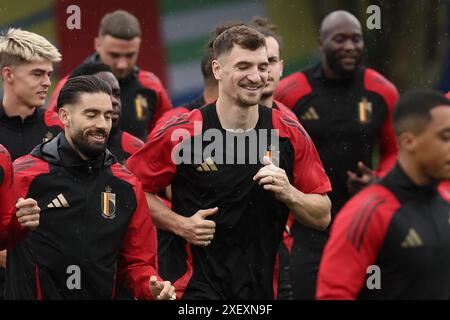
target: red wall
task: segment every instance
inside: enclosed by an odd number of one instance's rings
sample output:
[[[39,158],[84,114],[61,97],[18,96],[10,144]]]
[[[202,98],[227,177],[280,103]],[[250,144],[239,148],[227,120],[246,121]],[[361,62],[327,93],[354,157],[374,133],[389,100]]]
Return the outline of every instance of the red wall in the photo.
[[[142,69],[148,70],[154,72],[165,84],[166,77],[165,73],[164,52],[162,44],[162,36],[160,28],[158,0],[130,0],[126,1],[120,0],[99,1],[95,0],[56,0],[55,5],[58,45],[63,57],[60,67],[60,75],[61,77],[69,73],[88,56],[94,52],[94,39],[98,34],[98,30],[101,19],[106,13],[119,9],[128,11],[137,17],[141,24],[142,34],[142,41],[138,65]],[[76,5],[80,7],[81,15],[81,30],[75,29],[69,30],[66,25],[66,21],[71,14],[66,13],[67,9],[70,5]]]

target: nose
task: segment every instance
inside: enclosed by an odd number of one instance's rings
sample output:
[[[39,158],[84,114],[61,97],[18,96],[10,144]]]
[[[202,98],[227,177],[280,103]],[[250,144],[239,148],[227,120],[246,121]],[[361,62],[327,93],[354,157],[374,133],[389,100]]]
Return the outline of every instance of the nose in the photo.
[[[51,83],[51,79],[50,79],[49,75],[45,74],[47,75],[44,75],[43,81],[42,85],[46,87],[50,87]]]
[[[249,80],[254,83],[260,82],[261,81],[265,82],[264,78],[263,77],[263,73],[257,68],[253,68],[247,76],[248,80]],[[265,73],[267,79],[267,70]]]
[[[347,51],[353,51],[357,48],[356,47],[354,43],[351,39],[347,39],[344,43],[344,49]]]
[[[106,116],[99,116],[98,118],[97,116],[97,120],[95,124],[95,125],[97,129],[104,129],[102,130],[108,131],[108,127],[110,126],[111,121],[109,121],[104,117]]]
[[[117,68],[122,70],[126,69],[128,64],[127,65],[127,61],[125,57],[121,57],[121,59],[120,57],[117,63]]]

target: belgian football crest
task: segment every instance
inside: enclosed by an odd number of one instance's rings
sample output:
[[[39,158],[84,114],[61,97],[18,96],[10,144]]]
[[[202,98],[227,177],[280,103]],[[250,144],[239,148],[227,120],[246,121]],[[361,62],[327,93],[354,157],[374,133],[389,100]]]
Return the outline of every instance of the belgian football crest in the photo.
[[[358,103],[358,107],[359,119],[360,123],[365,124],[371,122],[372,118],[373,111],[373,107],[371,102],[366,99],[368,98],[363,97],[361,101]]]
[[[116,215],[116,194],[112,193],[112,189],[110,187],[106,187],[104,192],[101,193],[101,204],[102,216],[105,218],[109,219],[113,219]]]
[[[53,140],[54,135],[50,132],[48,131],[44,137],[42,141],[44,143],[51,140],[52,138]]]
[[[138,120],[143,120],[145,117],[146,111],[148,108],[148,102],[146,98],[141,94],[137,94],[135,100],[135,104],[136,116]]]

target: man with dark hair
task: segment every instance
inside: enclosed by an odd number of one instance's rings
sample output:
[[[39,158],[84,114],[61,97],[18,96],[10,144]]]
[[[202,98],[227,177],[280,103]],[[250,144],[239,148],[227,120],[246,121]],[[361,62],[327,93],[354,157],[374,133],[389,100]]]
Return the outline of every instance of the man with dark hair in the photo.
[[[61,56],[58,50],[46,39],[38,34],[18,29],[11,28],[4,34],[0,35],[0,77],[3,84],[4,94],[0,104],[0,143],[7,149],[13,160],[25,155],[37,145],[56,136],[62,129],[62,125],[56,115],[47,114],[43,108],[48,90],[51,84],[50,77],[53,71],[53,65],[61,60]],[[4,264],[0,263],[0,292],[3,292],[4,274]],[[5,261],[6,251],[0,251],[0,262]]]
[[[348,202],[339,213],[332,227],[330,238],[325,248],[319,271],[317,297],[323,299],[449,299],[450,267],[450,101],[441,94],[430,90],[415,90],[407,93],[401,97],[394,111],[393,118],[395,132],[399,149],[397,165],[382,180],[366,188]]]
[[[353,195],[371,181],[375,175],[382,176],[394,165],[396,156],[396,144],[391,122],[391,115],[398,96],[395,86],[376,71],[360,65],[364,44],[361,25],[355,16],[345,11],[336,11],[329,14],[323,19],[320,30],[319,47],[321,54],[321,62],[315,66],[293,74],[280,81],[275,97],[294,112],[313,140],[331,182],[333,190],[330,194],[332,205],[332,218]],[[323,249],[328,237],[328,231],[318,233],[295,222],[291,229],[294,240],[291,258],[291,275],[294,285],[294,298],[299,299],[314,299],[318,268]],[[379,162],[378,171],[373,172],[373,154],[377,145],[379,150]]]
[[[117,10],[105,15],[100,24],[99,35],[95,40],[95,47],[96,53],[87,58],[85,62],[101,62],[108,65],[118,80],[121,88],[122,114],[121,129],[145,141],[145,139],[159,118],[172,107],[169,97],[157,76],[151,72],[139,69],[136,65],[142,38],[139,22],[135,16],[123,10]],[[57,84],[47,108],[56,112],[56,102],[59,91],[67,80],[68,75]]]
[[[108,84],[95,76],[81,76],[70,79],[62,89],[58,98],[58,113],[65,130],[54,139],[38,146],[28,155],[14,161],[15,194],[20,197],[28,196],[36,199],[42,209],[39,227],[21,243],[10,250],[8,256],[5,298],[10,299],[115,299],[116,281],[123,280],[137,299],[165,299],[174,298],[174,289],[168,281],[158,281],[156,265],[156,233],[145,202],[145,198],[140,182],[121,165],[117,163],[106,147],[113,112],[111,98],[112,92]]]
[[[178,296],[185,299],[274,299],[273,278],[277,252],[289,211],[308,226],[325,229],[329,221],[330,202],[326,194],[331,188],[313,145],[297,121],[286,117],[277,110],[259,105],[262,90],[266,84],[268,62],[264,36],[248,26],[234,26],[221,33],[214,42],[213,74],[218,81],[218,98],[216,102],[171,119],[155,128],[149,141],[127,161],[127,165],[142,181],[154,223],[167,232],[161,233],[159,251],[160,273],[175,283]],[[172,211],[154,196],[170,184],[173,190]],[[214,135],[213,142],[207,136]]]
[[[233,26],[246,25],[242,22],[238,21],[229,21],[218,25],[217,25],[211,33],[208,41],[204,48],[200,63],[200,67],[204,82],[204,88],[201,96],[183,106],[176,107],[165,113],[163,119],[160,121],[165,121],[174,115],[178,115],[182,113],[186,113],[199,108],[207,104],[215,102],[218,96],[218,83],[213,74],[211,64],[214,59],[213,44],[214,40],[223,32]]]
[[[107,147],[121,164],[125,163],[126,159],[144,145],[143,141],[120,129],[119,125],[122,111],[122,107],[120,97],[120,87],[119,83],[112,72],[109,66],[98,62],[92,62],[88,63],[83,63],[75,69],[69,77],[69,79],[77,76],[86,75],[93,75],[107,82],[110,86],[112,90],[112,97],[111,97],[113,109],[112,118],[112,126],[110,134],[109,134]]]

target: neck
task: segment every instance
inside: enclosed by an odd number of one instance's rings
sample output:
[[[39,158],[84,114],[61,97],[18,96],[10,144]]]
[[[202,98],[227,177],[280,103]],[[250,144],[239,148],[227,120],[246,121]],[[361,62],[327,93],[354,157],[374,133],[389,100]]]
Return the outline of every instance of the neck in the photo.
[[[322,69],[324,73],[325,78],[328,80],[334,80],[339,79],[339,77],[336,73],[332,71],[328,64],[325,60],[322,60]]]
[[[267,107],[272,108],[274,99],[273,98],[273,94],[270,95],[266,97],[262,97],[261,102],[261,104]]]
[[[424,186],[429,185],[433,183],[433,180],[429,177],[423,173],[419,166],[414,162],[414,160],[407,156],[400,153],[399,152],[398,160],[401,167],[405,173],[414,183],[415,184],[419,186]]]
[[[24,120],[24,119],[28,117],[34,113],[36,108],[28,106],[19,101],[16,97],[9,95],[5,92],[3,99],[3,105],[5,112],[8,117],[19,116]]]
[[[250,106],[243,107],[229,101],[222,96],[217,99],[216,108],[220,123],[224,129],[228,129],[235,130],[237,129],[246,130],[255,128],[257,123],[259,114],[258,111],[258,105]]]
[[[218,94],[218,88],[216,84],[212,85],[205,85],[204,91],[203,92],[203,96],[206,104],[211,103],[217,100]]]
[[[75,145],[72,140],[69,134],[68,135],[66,131],[65,133],[65,137],[72,149],[79,155],[81,159],[85,161],[90,160],[90,158],[89,158],[79,151],[79,150]]]

